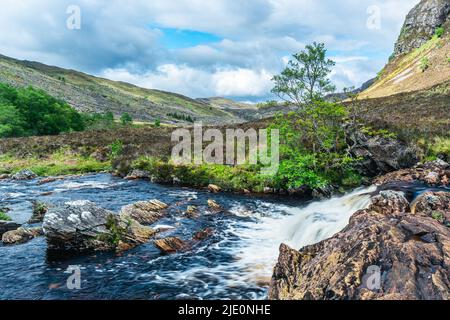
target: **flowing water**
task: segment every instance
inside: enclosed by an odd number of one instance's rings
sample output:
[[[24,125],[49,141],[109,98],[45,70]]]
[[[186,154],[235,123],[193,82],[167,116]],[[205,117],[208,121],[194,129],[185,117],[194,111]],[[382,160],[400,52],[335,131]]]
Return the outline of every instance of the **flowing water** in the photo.
[[[208,227],[214,228],[215,234],[208,239],[198,243],[190,251],[171,255],[161,255],[151,242],[121,254],[101,253],[55,258],[47,255],[45,237],[37,238],[26,244],[14,246],[0,246],[0,299],[262,299],[267,296],[268,284],[278,256],[279,244],[285,243],[296,249],[324,240],[343,229],[354,212],[367,206],[374,187],[357,190],[344,196],[318,202],[307,203],[285,198],[239,196],[230,194],[213,195],[202,191],[156,185],[143,181],[127,181],[105,174],[70,178],[39,186],[36,181],[22,182],[0,181],[0,207],[7,207],[12,210],[8,214],[18,223],[25,223],[31,216],[31,201],[36,200],[56,204],[72,200],[90,200],[105,208],[117,211],[124,205],[143,200],[158,199],[171,205],[168,216],[159,221],[158,225],[170,228],[159,237],[175,236],[190,240],[195,233]],[[82,284],[81,290],[67,290],[66,281],[70,274],[64,273],[70,265],[80,265]],[[230,212],[229,214],[206,214],[206,203],[208,199],[214,199]],[[182,213],[188,205],[198,205],[202,214],[196,219],[185,218]]]

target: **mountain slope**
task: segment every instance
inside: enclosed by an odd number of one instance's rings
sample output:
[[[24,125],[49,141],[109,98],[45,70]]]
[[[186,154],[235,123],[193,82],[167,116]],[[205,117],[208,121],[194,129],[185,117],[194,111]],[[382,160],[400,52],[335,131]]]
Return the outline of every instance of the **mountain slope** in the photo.
[[[235,113],[227,111],[208,100],[195,100],[178,94],[141,88],[130,84],[96,77],[76,71],[50,66],[36,62],[22,61],[0,55],[0,81],[18,87],[30,85],[44,90],[50,94],[66,101],[79,111],[86,112],[103,112],[110,111],[117,115],[127,112],[136,120],[147,121],[161,120],[168,123],[179,123],[184,121],[173,115],[184,115],[206,123],[240,122],[246,121]],[[239,107],[246,108],[244,104]]]
[[[405,23],[396,45],[393,57],[380,73],[376,82],[359,96],[362,99],[384,97],[400,93],[411,92],[426,90],[441,85],[443,92],[447,91],[450,77],[450,0],[422,0],[408,15]],[[443,32],[440,36],[434,34],[441,27]]]

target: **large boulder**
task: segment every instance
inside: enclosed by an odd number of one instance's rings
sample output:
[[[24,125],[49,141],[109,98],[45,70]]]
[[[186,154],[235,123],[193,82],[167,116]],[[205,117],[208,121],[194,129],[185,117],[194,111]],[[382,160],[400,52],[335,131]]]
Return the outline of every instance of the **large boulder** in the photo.
[[[411,10],[407,16],[398,40],[395,46],[394,57],[408,53],[426,43],[434,35],[437,28],[444,25],[449,20],[450,8],[450,2],[447,0],[423,0]]]
[[[348,226],[341,232],[329,239],[314,245],[305,247],[298,251],[283,244],[280,248],[279,260],[275,268],[271,283],[269,297],[273,299],[305,299],[309,300],[336,299],[361,299],[365,300],[380,299],[431,299],[448,300],[450,296],[450,229],[439,221],[429,215],[428,205],[429,201],[418,199],[415,212],[411,212],[407,199],[399,192],[386,192],[375,197],[372,204],[368,209],[359,211],[353,215]],[[369,287],[368,279],[373,276],[373,270],[379,270],[379,286]],[[430,193],[422,197],[436,196],[441,202],[444,195]]]
[[[43,225],[44,233],[47,239],[48,247],[51,250],[78,251],[104,251],[128,249],[137,245],[148,241],[157,232],[152,229],[143,226],[131,217],[125,216],[117,215],[110,211],[99,207],[93,203],[88,201],[67,202],[63,205],[50,208],[45,216]]]
[[[358,130],[348,129],[347,135],[350,148],[349,152],[353,157],[361,159],[359,162],[359,170],[362,175],[372,177],[384,174],[397,170],[412,167],[419,161],[418,152],[412,147],[396,139],[379,136],[371,136]]]
[[[165,209],[167,209],[168,205],[158,200],[153,200],[149,201],[141,201],[134,204],[129,205],[122,207],[120,215],[124,217],[130,217],[135,220],[142,224],[152,224],[156,222],[163,217],[165,213]]]
[[[15,174],[11,176],[11,179],[14,180],[32,180],[37,178],[38,177],[33,171],[26,169],[24,170],[22,170]]]
[[[23,228],[21,227],[16,230],[9,231],[3,234],[2,238],[2,242],[6,245],[22,244],[27,242],[39,236],[43,236],[43,231],[41,227],[33,228]]]

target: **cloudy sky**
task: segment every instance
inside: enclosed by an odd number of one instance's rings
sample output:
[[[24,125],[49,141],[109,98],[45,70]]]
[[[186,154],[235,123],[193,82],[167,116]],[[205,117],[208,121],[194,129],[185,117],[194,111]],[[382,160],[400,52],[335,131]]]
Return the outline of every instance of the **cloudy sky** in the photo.
[[[328,48],[329,54],[337,63],[332,79],[338,87],[357,86],[375,75],[387,61],[406,15],[419,0],[238,0],[102,0],[2,0],[0,15],[0,54],[78,70],[112,79],[130,82],[145,87],[171,91],[194,97],[226,96],[242,101],[259,101],[270,98],[271,77],[282,69],[292,53],[302,50],[305,45],[313,41],[324,42]],[[80,7],[81,19],[80,29],[67,28],[67,20],[72,17],[70,9],[74,5]]]

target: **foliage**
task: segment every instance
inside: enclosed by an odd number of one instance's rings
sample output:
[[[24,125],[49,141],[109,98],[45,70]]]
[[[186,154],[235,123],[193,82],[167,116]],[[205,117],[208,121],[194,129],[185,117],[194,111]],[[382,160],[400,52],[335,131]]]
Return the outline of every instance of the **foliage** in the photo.
[[[133,119],[130,114],[126,113],[123,113],[120,118],[121,124],[125,126],[128,126],[133,124]]]
[[[8,85],[0,83],[0,137],[42,135],[54,135],[63,132],[76,131],[80,131],[84,129],[84,125],[81,115],[74,109],[65,102],[57,99],[40,90],[31,87],[16,89]]]
[[[423,57],[420,61],[420,69],[423,73],[424,72],[429,68],[429,58],[427,57]]]
[[[156,127],[160,127],[161,126],[161,122],[159,118],[155,120],[154,125]]]
[[[189,115],[179,114],[175,112],[176,113],[168,113],[167,116],[172,117],[172,118],[184,121],[191,122],[191,123],[195,122],[195,118]]]
[[[0,212],[0,220],[3,221],[12,221],[11,217],[8,216],[5,212],[1,211]]]
[[[111,144],[110,147],[110,159],[115,159],[122,154],[124,147],[123,143],[121,140],[117,140]]]
[[[439,38],[441,38],[444,33],[444,31],[445,31],[443,27],[438,27],[435,31],[435,36]]]

